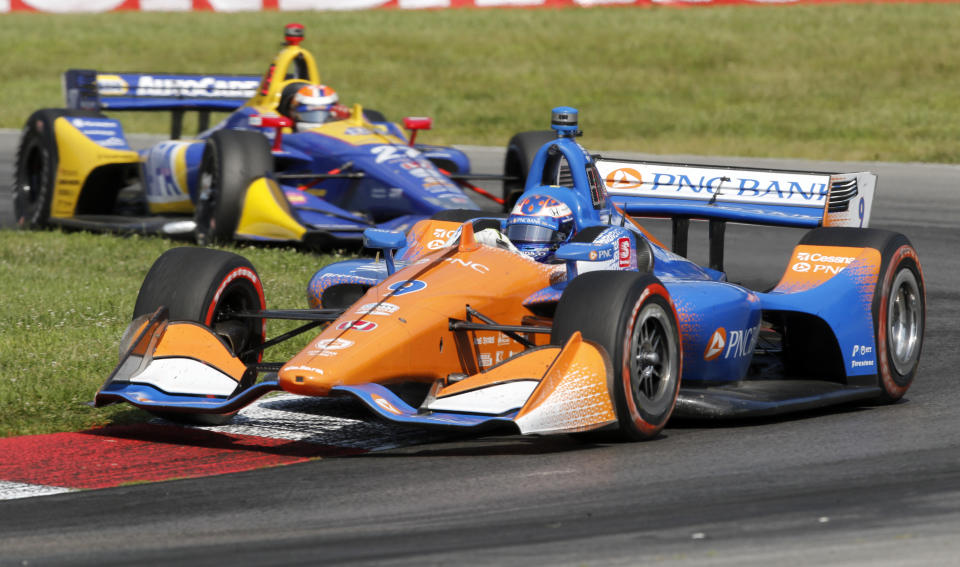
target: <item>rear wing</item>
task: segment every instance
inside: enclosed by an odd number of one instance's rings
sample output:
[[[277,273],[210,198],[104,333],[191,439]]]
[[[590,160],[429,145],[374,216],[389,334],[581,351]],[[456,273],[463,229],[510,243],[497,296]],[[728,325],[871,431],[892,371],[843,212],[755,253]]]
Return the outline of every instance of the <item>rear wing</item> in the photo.
[[[724,222],[733,222],[791,227],[847,226],[868,227],[877,178],[872,172],[832,173],[680,164],[646,161],[601,159],[596,160],[596,166],[613,202],[631,216],[664,217],[672,218],[674,225],[673,251],[686,256],[686,236],[690,218],[710,220],[710,264],[713,269],[722,269]]]
[[[676,216],[791,227],[845,226],[868,227],[877,175],[867,172],[845,174],[676,164],[655,162],[599,159],[596,166],[613,201],[627,213],[636,216],[671,217]]]
[[[205,130],[209,125],[209,112],[214,111],[229,112],[241,106],[255,95],[260,81],[260,76],[238,75],[172,74],[150,73],[108,73],[91,70],[72,69],[63,73],[63,85],[66,107],[72,109],[109,110],[171,111],[171,138],[180,138],[183,114],[187,111],[199,111],[199,130]]]

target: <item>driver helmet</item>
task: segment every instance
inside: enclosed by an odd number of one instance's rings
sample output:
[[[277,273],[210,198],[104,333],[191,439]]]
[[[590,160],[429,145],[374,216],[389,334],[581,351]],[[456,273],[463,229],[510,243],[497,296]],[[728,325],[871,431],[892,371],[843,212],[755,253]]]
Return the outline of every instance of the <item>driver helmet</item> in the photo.
[[[569,206],[553,197],[535,194],[522,198],[513,209],[507,221],[506,236],[521,253],[539,262],[547,262],[553,259],[553,254],[561,244],[568,241],[576,232],[574,216]]]
[[[334,89],[325,85],[304,85],[297,90],[290,105],[290,116],[296,124],[298,131],[317,127],[331,120],[342,118],[343,107],[338,104],[338,96]]]

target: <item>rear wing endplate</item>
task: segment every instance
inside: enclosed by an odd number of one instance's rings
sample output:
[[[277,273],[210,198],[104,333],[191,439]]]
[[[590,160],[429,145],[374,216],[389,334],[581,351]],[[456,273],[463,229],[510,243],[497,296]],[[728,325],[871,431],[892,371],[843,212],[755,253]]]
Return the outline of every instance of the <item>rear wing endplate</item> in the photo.
[[[214,111],[229,112],[241,106],[255,95],[260,80],[259,76],[236,75],[172,74],[150,73],[110,73],[79,69],[70,69],[63,74],[63,85],[66,107],[71,109],[112,110],[171,111],[171,138],[180,138],[183,114],[187,111],[198,111],[200,119],[199,131],[205,130],[209,125],[209,112]]]
[[[712,268],[722,270],[724,225],[728,222],[807,228],[823,226],[868,227],[877,178],[872,172],[832,173],[680,164],[648,161],[601,159],[595,161],[598,171],[613,202],[630,216],[664,217],[673,219],[673,250],[679,254],[686,255],[686,237],[690,219],[710,220],[710,263]]]

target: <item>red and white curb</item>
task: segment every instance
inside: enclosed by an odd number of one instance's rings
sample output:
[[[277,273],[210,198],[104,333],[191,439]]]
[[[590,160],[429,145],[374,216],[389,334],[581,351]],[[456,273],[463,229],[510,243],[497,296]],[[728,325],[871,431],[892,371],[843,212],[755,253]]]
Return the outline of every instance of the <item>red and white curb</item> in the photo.
[[[0,500],[12,499],[175,479],[216,475],[301,462],[318,458],[352,455],[410,445],[443,438],[442,434],[376,421],[368,411],[353,399],[312,398],[283,394],[263,399],[241,411],[228,425],[209,427],[183,427],[159,419],[145,424],[111,426],[87,431],[0,439],[0,454],[7,456],[0,464]]]

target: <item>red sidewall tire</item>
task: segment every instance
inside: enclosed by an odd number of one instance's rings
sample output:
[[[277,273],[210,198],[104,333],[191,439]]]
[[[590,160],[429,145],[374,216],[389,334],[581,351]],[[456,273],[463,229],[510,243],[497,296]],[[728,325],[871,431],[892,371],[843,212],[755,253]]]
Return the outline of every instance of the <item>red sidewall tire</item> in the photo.
[[[679,376],[682,376],[682,349],[677,322],[678,318],[667,291],[661,284],[657,283],[646,287],[631,312],[626,329],[631,330],[635,328],[637,320],[647,305],[655,305],[671,318],[672,325],[664,331],[672,333],[676,350],[675,371],[678,376],[671,386],[672,391],[667,394],[669,398],[666,409],[656,414],[651,414],[634,396],[634,386],[631,379],[633,373],[630,367],[630,355],[632,351],[632,333],[624,333],[621,362],[619,370],[619,380],[624,402],[622,410],[625,414],[625,419],[629,420],[641,439],[651,438],[657,435],[670,418],[675,407],[680,385]]]
[[[916,374],[922,347],[923,334],[926,318],[925,286],[917,252],[908,244],[904,244],[895,251],[885,263],[885,269],[878,281],[876,296],[878,301],[876,326],[877,336],[877,354],[879,382],[883,390],[883,401],[896,401],[904,395],[911,385]],[[897,291],[892,289],[895,277],[905,269],[911,271],[915,282],[919,288],[920,316],[920,328],[916,356],[917,363],[903,374],[897,369],[893,357],[887,321],[890,316],[890,293]]]

